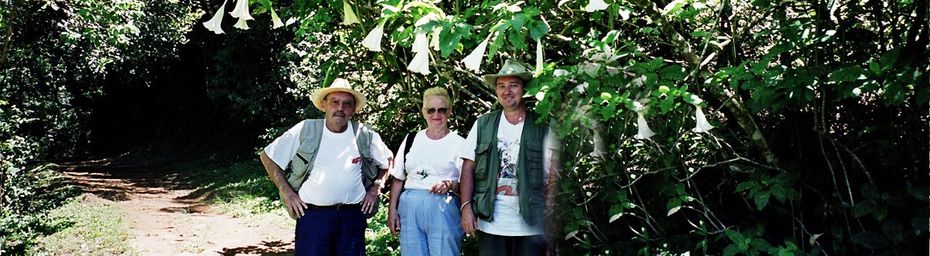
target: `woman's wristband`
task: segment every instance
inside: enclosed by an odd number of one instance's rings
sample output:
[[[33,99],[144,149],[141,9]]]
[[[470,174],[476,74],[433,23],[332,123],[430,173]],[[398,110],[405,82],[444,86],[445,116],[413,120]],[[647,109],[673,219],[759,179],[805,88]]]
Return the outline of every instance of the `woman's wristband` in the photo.
[[[471,203],[472,201],[470,200],[468,201],[467,201],[461,204],[460,209],[461,212],[465,207],[466,205]]]

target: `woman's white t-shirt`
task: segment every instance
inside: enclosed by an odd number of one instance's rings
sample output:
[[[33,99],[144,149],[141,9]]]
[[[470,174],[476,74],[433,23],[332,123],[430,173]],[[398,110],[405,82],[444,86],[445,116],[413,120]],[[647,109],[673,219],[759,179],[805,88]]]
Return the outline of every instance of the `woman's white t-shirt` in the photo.
[[[444,180],[458,181],[461,173],[462,160],[458,156],[458,150],[465,139],[452,130],[445,136],[437,140],[430,139],[426,134],[426,130],[421,130],[414,135],[413,143],[408,154],[403,154],[406,148],[406,137],[398,149],[394,167],[391,173],[396,179],[405,180],[404,188],[429,190],[432,186]]]

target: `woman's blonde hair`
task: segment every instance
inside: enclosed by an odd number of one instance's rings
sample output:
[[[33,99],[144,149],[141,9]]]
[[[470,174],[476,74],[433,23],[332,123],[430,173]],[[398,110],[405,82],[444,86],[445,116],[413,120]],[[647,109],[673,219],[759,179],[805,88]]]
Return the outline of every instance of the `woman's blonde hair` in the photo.
[[[433,96],[437,96],[445,98],[447,105],[450,109],[451,111],[453,101],[449,95],[447,90],[441,87],[433,87],[428,89],[423,92],[423,101],[422,99],[423,104],[422,104],[424,109],[426,108],[427,100],[428,97]]]

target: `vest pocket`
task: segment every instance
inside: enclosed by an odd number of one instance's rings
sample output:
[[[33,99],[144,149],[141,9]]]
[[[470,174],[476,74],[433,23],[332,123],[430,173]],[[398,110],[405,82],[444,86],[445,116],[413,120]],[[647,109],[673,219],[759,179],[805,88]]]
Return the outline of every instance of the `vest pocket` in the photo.
[[[315,156],[315,152],[299,149],[291,160],[289,166],[288,170],[285,170],[285,177],[291,187],[295,189],[295,190],[299,190],[300,187],[305,180],[313,163],[311,161]]]
[[[526,168],[523,173],[526,175],[529,182],[528,187],[534,190],[541,190],[544,186],[545,182],[544,177],[544,173],[548,170],[544,170],[543,165],[544,158],[542,149],[540,143],[528,143],[525,152],[526,162],[525,160]]]
[[[490,161],[489,151],[490,143],[484,143],[477,146],[475,150],[475,180],[479,181],[487,179],[488,165],[488,161]]]

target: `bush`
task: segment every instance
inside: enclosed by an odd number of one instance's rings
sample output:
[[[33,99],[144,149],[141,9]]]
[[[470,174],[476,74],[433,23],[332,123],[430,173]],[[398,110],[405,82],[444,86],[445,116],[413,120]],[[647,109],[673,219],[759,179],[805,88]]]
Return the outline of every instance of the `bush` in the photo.
[[[64,183],[64,177],[59,173],[55,172],[52,165],[42,165],[31,169],[24,169],[13,167],[4,168],[2,184],[3,215],[0,221],[0,227],[3,231],[2,241],[0,241],[0,253],[5,255],[14,254],[21,254],[37,243],[37,238],[57,231],[61,227],[48,221],[48,212],[60,206],[69,198],[76,196],[80,192],[76,187]]]

